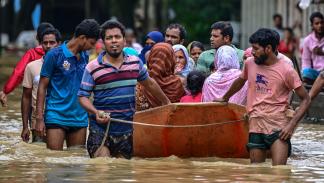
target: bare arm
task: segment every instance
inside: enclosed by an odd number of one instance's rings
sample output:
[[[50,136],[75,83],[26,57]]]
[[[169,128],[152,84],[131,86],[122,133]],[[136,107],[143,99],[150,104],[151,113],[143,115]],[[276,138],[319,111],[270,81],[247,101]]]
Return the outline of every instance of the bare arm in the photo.
[[[7,95],[2,91],[0,91],[0,101],[2,105],[2,107],[7,107]]]
[[[324,77],[320,76],[322,75],[320,73],[319,78],[318,76],[312,87],[309,93],[309,95],[312,101],[317,95],[318,95],[324,85]]]
[[[154,96],[159,99],[162,104],[162,105],[166,105],[171,103],[169,99],[167,97],[163,92],[159,85],[155,82],[155,80],[149,77],[145,80],[140,82],[140,84],[144,86],[146,90],[147,90]]]
[[[240,77],[236,79],[232,84],[228,91],[224,94],[223,99],[224,102],[228,102],[231,97],[241,89],[244,85],[246,81],[247,80],[240,78],[242,77]]]
[[[291,137],[298,123],[301,119],[305,113],[309,106],[311,101],[309,96],[306,90],[303,86],[301,86],[295,89],[295,93],[298,95],[301,100],[299,107],[295,114],[288,124],[284,129],[282,129],[279,135],[281,140],[286,140]]]
[[[79,97],[79,101],[81,105],[87,112],[91,114],[95,114],[96,116],[96,122],[100,124],[107,124],[110,120],[110,116],[106,116],[104,117],[99,114],[99,110],[96,109],[93,105],[89,99],[89,98],[81,96]]]
[[[21,103],[21,111],[22,115],[23,129],[21,135],[23,141],[28,142],[29,140],[29,136],[30,134],[28,126],[29,117],[31,104],[32,96],[32,88],[29,88],[23,87],[23,91]]]
[[[48,85],[50,80],[46,77],[41,77],[39,83],[37,94],[36,109],[36,129],[37,133],[41,136],[44,136],[45,134],[45,127],[43,111],[45,102],[45,97]]]

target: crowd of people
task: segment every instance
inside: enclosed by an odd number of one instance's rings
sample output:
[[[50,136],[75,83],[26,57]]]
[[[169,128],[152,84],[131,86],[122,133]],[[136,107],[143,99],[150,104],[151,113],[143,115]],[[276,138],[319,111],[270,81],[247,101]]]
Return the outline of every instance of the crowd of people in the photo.
[[[28,142],[32,132],[32,142],[45,142],[48,148],[54,150],[63,150],[65,139],[67,147],[82,146],[86,144],[90,157],[112,156],[131,159],[133,150],[133,128],[131,124],[114,123],[109,122],[114,118],[132,121],[135,112],[167,104],[181,102],[229,102],[245,106],[249,117],[249,141],[247,145],[252,163],[265,162],[267,149],[271,151],[273,165],[286,164],[291,150],[290,139],[298,123],[310,104],[310,99],[317,95],[324,85],[324,61],[324,18],[320,12],[314,12],[310,18],[313,31],[304,39],[302,53],[302,79],[294,67],[294,52],[296,45],[291,29],[285,29],[278,23],[275,29],[260,28],[249,37],[250,47],[243,51],[232,44],[233,28],[229,22],[219,21],[212,24],[210,31],[210,49],[206,51],[202,42],[194,41],[184,47],[187,32],[181,24],[170,24],[164,32],[154,31],[147,33],[143,47],[137,43],[133,32],[116,20],[108,20],[100,26],[94,19],[86,19],[76,26],[73,36],[69,41],[62,42],[60,33],[51,23],[41,23],[37,30],[38,47],[28,50],[19,62],[0,93],[0,100],[3,106],[7,105],[7,95],[11,92],[23,81],[23,91],[21,104],[23,127],[21,135],[23,141]],[[289,107],[289,101],[293,92],[301,98],[300,106],[290,118],[286,114]],[[302,83],[312,84],[316,81],[309,95]],[[106,129],[109,129],[107,138],[103,145],[104,151],[98,151],[104,138]],[[281,16],[274,15],[274,21],[280,22]],[[93,52],[89,58],[88,51],[94,48]],[[87,139],[87,127],[90,132]]]

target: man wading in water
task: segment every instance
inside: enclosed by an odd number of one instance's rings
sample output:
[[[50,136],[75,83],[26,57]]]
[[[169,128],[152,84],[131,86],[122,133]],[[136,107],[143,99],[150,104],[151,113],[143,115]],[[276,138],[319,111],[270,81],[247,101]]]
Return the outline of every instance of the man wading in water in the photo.
[[[44,140],[38,137],[35,132],[36,120],[36,103],[37,91],[40,78],[40,71],[42,67],[44,61],[43,57],[37,60],[33,61],[27,65],[24,73],[23,84],[22,82],[23,87],[23,91],[21,103],[21,109],[23,125],[23,129],[21,133],[21,138],[22,136],[23,141],[28,142],[29,140],[30,132],[28,127],[29,117],[31,113],[30,127],[32,134],[32,142],[41,142]],[[57,29],[53,28],[47,28],[41,33],[40,40],[40,44],[46,54],[50,49],[58,46],[61,41],[61,34]],[[30,107],[30,106],[32,106],[32,111]]]
[[[101,37],[104,42],[106,50],[99,55],[97,59],[89,63],[86,67],[78,94],[81,105],[90,113],[90,132],[87,143],[87,148],[91,158],[112,156],[115,157],[123,157],[129,159],[132,157],[133,149],[133,129],[132,124],[127,124],[114,122],[110,122],[110,117],[132,121],[135,110],[135,87],[138,81],[148,92],[160,99],[162,106],[171,103],[157,83],[148,75],[147,71],[138,57],[129,55],[122,51],[125,45],[125,29],[123,25],[117,21],[110,20],[101,25]],[[103,111],[111,114],[104,118],[99,114]],[[105,140],[105,130],[109,125],[108,138]],[[93,105],[88,97],[90,97],[92,92],[94,95]],[[100,145],[104,139],[104,146]],[[99,148],[100,153],[97,152]]]
[[[64,139],[66,139],[67,147],[78,146],[85,146],[86,134],[88,123],[88,117],[86,112],[81,106],[78,100],[77,94],[85,67],[88,62],[89,58],[86,51],[94,47],[99,35],[99,24],[93,19],[85,19],[75,29],[73,38],[69,41],[56,48],[51,49],[45,56],[43,65],[41,70],[40,79],[37,96],[36,117],[36,130],[39,136],[44,136],[46,131],[46,138],[47,148],[54,150],[63,150]],[[44,115],[43,114],[45,95],[46,93],[46,103]]]
[[[286,62],[282,59],[278,59],[275,53],[279,42],[275,37],[276,36],[272,30],[268,29],[260,29],[249,38],[253,49],[252,51],[253,57],[249,57],[246,62],[242,73],[240,77],[234,81],[230,88],[221,99],[216,101],[227,102],[231,96],[240,90],[248,79],[247,111],[250,117],[249,122],[249,140],[247,147],[250,153],[250,157],[251,163],[258,163],[265,162],[266,156],[266,150],[270,149],[272,157],[272,165],[285,165],[290,154],[291,148],[290,139],[299,121],[302,117],[310,104],[310,99],[296,71]],[[290,121],[285,114],[288,107],[288,100],[289,94],[293,89],[300,98],[301,102],[299,108]]]

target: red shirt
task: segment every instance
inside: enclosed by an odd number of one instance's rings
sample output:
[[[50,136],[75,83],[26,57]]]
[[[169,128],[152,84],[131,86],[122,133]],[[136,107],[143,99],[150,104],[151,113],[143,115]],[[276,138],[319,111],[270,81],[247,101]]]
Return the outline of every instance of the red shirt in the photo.
[[[180,103],[186,103],[197,102],[201,102],[202,100],[202,94],[201,92],[195,96],[189,95],[184,96],[180,99]]]
[[[6,94],[8,94],[11,92],[22,82],[24,74],[25,69],[28,63],[39,59],[45,54],[44,51],[41,46],[39,46],[28,50],[17,64],[12,73],[10,77],[5,84],[3,88],[3,92]]]

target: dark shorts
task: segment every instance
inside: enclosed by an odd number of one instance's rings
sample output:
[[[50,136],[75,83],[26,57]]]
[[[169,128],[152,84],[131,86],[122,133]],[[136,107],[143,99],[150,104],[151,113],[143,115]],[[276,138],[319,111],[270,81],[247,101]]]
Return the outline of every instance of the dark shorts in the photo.
[[[105,146],[108,147],[111,156],[114,157],[118,157],[122,156],[127,159],[131,159],[133,154],[133,136],[132,132],[130,132],[125,134],[116,136],[117,135],[109,135],[105,142]],[[87,149],[90,156],[92,159],[94,156],[94,154],[98,148],[99,148],[104,137],[104,132],[102,132],[91,130],[88,137],[87,144]]]
[[[67,133],[69,133],[77,131],[81,129],[85,128],[87,127],[73,127],[67,126],[56,124],[45,124],[47,130],[48,129],[62,129]]]
[[[249,150],[254,149],[260,149],[269,150],[274,142],[278,139],[279,139],[279,135],[280,131],[276,132],[273,132],[275,133],[268,135],[260,133],[249,133],[249,141],[247,145],[247,149]],[[288,158],[291,154],[291,144],[290,139],[286,140],[286,141],[288,144]]]

